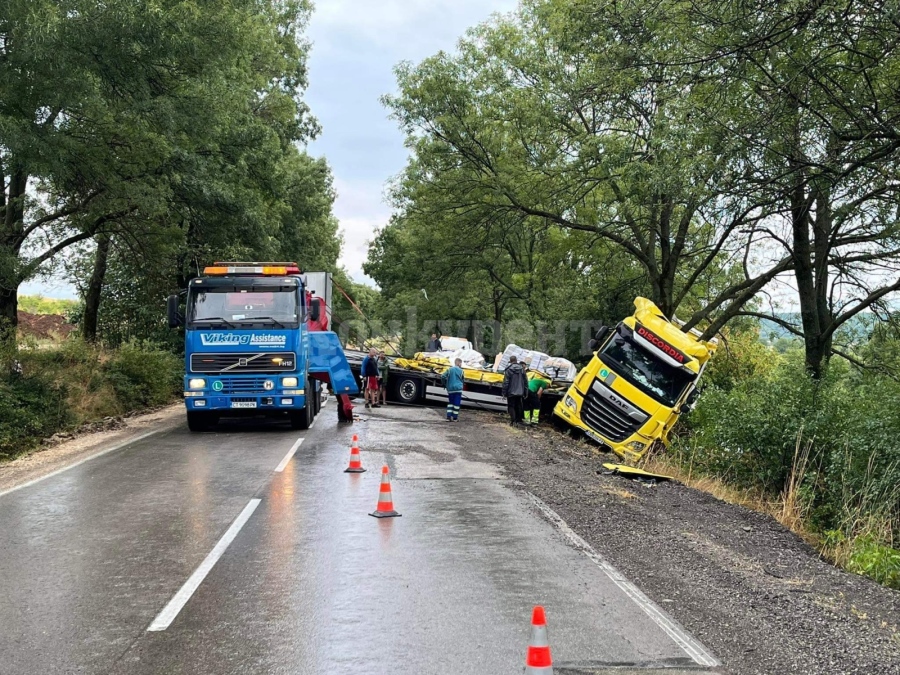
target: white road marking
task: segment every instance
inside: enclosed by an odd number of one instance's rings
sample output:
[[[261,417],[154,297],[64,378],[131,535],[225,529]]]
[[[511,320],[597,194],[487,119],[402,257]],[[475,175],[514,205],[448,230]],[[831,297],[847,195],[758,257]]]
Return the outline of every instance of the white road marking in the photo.
[[[117,450],[161,432],[167,429],[158,429],[122,442],[91,455],[83,458],[71,464],[17,486],[5,490],[0,492],[0,497],[5,495],[30,486],[74,468],[86,462]]]
[[[591,545],[571,529],[565,521],[549,506],[533,494],[527,493],[531,499],[548,520],[572,543],[574,547],[580,550],[590,559],[632,600],[671,638],[699,665],[711,667],[721,665],[719,661],[707,651],[705,647],[689,634],[651,600],[643,592],[596,552]]]
[[[301,437],[294,443],[286,455],[281,461],[277,467],[276,466],[275,472],[283,472],[289,462],[305,439]]]
[[[161,631],[166,630],[182,609],[248,520],[262,500],[252,498],[247,505],[199,566],[148,627],[146,631]]]

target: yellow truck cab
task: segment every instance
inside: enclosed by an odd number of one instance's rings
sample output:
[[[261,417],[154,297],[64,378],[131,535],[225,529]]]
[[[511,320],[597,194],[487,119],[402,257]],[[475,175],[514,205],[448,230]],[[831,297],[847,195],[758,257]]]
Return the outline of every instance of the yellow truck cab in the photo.
[[[680,414],[690,409],[696,398],[696,385],[717,346],[717,340],[701,341],[696,331],[685,332],[668,318],[647,298],[636,298],[634,315],[626,318],[613,329],[604,326],[590,343],[594,354],[589,364],[579,372],[566,394],[554,408],[555,415],[628,461],[640,460],[657,440],[668,446],[670,432]]]

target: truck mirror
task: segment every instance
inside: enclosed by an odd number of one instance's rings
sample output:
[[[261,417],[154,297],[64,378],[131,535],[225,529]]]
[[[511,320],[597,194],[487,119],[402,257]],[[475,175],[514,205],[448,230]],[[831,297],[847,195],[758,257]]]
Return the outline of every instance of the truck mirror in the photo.
[[[317,322],[319,320],[321,312],[321,304],[322,300],[318,298],[313,298],[311,301],[310,313],[310,317],[313,322]]]
[[[167,300],[167,310],[168,324],[170,328],[176,328],[183,325],[183,316],[178,312],[179,300],[179,295],[170,295]]]
[[[602,344],[603,340],[605,339],[609,332],[609,328],[606,326],[602,326],[597,332],[594,337],[594,341],[599,345]]]
[[[685,412],[689,412],[693,410],[699,397],[699,390],[695,388],[688,395],[686,399],[683,407]]]
[[[588,346],[591,352],[596,352],[599,345],[597,341],[594,339],[590,339],[588,343]]]

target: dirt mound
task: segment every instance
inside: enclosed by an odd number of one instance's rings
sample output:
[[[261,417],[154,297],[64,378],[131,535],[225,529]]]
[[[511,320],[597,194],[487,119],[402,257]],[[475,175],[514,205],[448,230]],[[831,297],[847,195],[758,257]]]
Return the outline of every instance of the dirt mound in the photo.
[[[76,330],[76,326],[67,322],[65,316],[53,314],[33,314],[18,310],[18,329],[22,334],[40,339],[63,338]]]

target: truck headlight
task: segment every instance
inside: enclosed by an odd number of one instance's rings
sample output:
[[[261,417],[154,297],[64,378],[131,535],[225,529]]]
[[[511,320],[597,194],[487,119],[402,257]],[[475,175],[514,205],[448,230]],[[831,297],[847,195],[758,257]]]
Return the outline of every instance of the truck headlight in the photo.
[[[631,451],[635,453],[639,453],[643,451],[645,447],[645,443],[638,441],[632,441],[627,444],[627,448]]]
[[[574,398],[569,395],[566,395],[564,401],[564,405],[574,411],[577,410],[577,403]]]
[[[282,387],[296,387],[298,384],[298,378],[294,377],[286,377],[282,379]]]
[[[206,386],[206,380],[203,378],[193,378],[189,380],[189,389],[204,389]]]

